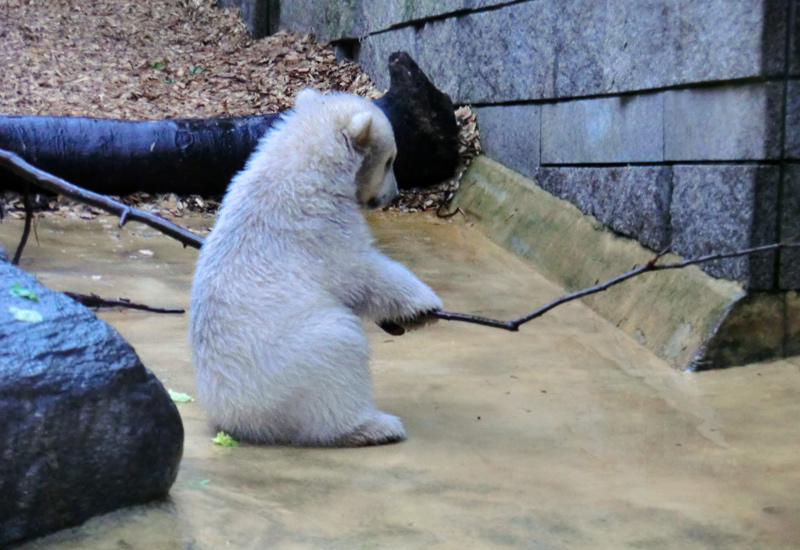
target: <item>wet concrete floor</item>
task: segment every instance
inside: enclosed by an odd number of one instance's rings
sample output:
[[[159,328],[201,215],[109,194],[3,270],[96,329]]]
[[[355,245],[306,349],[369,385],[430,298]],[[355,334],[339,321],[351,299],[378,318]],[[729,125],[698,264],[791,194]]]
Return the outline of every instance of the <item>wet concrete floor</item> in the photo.
[[[215,446],[204,414],[197,402],[178,404],[187,431],[181,471],[166,502],[119,511],[21,547],[25,549],[182,549],[531,548],[764,549],[800,547],[800,362],[797,358],[695,375],[675,371],[583,305],[573,302],[514,332],[444,321],[429,329],[395,338],[370,327],[378,407],[403,417],[410,440],[386,447],[342,450]],[[127,298],[153,305],[187,307],[195,252],[133,223],[120,232],[110,218],[78,222],[49,217],[38,224],[40,246],[30,243],[22,266],[52,288]],[[380,245],[438,290],[449,310],[506,318],[517,316],[561,294],[563,290],[456,218],[446,221],[424,215],[390,214],[372,216]],[[112,310],[100,314],[131,341],[147,366],[173,391],[195,392],[186,338],[187,317]],[[13,219],[0,224],[0,240],[8,251],[14,248],[22,223]],[[192,226],[210,225],[212,218],[193,218]]]

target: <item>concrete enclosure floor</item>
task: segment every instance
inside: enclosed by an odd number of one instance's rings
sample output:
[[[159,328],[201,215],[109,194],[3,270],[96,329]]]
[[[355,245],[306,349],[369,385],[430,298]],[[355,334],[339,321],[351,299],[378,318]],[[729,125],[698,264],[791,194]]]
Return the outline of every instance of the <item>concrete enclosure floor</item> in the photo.
[[[22,546],[26,549],[185,549],[526,548],[768,549],[800,547],[800,359],[793,359],[699,374],[676,372],[579,302],[558,308],[514,333],[454,322],[442,322],[426,330],[395,338],[369,326],[378,407],[403,418],[410,439],[404,443],[376,448],[337,450],[247,446],[224,449],[210,442],[214,434],[197,402],[178,404],[187,431],[181,471],[166,502],[122,510]],[[134,223],[119,231],[113,219],[103,217],[93,221],[42,220],[38,227],[39,247],[32,237],[21,265],[51,288],[126,298],[152,305],[186,307],[196,252]],[[380,245],[438,290],[448,310],[509,319],[539,306],[564,292],[522,261],[486,240],[459,217],[446,221],[423,215],[383,213],[370,216]],[[99,314],[130,340],[145,363],[172,390],[195,393],[186,338],[187,317],[112,310]],[[0,242],[12,252],[21,229],[21,220],[0,223]],[[191,218],[191,226],[211,225],[212,218]]]

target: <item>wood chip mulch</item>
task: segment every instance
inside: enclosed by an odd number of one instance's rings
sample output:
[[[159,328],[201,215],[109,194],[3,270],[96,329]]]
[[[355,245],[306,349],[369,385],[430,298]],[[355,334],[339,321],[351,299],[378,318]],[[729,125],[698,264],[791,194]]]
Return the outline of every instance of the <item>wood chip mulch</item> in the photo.
[[[317,43],[313,36],[283,31],[256,41],[248,35],[237,9],[219,9],[213,0],[166,0],[133,2],[127,0],[0,0],[0,113],[147,120],[249,115],[289,109],[298,90],[309,86],[321,91],[346,91],[374,99],[382,94],[356,63],[338,60],[330,46]],[[125,201],[157,213],[168,213],[179,217],[186,210],[215,212],[219,202],[199,197],[151,196],[136,194]],[[409,211],[436,208],[451,198],[461,175],[432,189],[402,194],[396,206]],[[457,111],[463,163],[467,164],[480,150],[474,114],[464,106]],[[85,218],[95,215],[91,209],[59,199],[37,199],[44,209]],[[0,209],[18,218],[22,204],[15,194],[5,193],[0,196]]]

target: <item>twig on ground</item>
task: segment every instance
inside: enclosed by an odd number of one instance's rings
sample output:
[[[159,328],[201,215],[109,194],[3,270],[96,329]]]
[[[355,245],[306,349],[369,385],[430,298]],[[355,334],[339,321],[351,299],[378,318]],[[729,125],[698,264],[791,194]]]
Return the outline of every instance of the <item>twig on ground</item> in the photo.
[[[135,309],[154,313],[173,314],[181,314],[185,313],[185,309],[165,308],[153,307],[142,304],[135,303],[125,298],[109,299],[105,299],[93,294],[88,295],[71,292],[64,292],[64,294],[80,304],[90,308],[120,308]]]
[[[443,210],[446,206],[446,203],[442,202],[436,209],[436,217],[443,219],[447,219],[451,218],[457,214],[460,213],[468,224],[470,221],[463,210],[459,207],[452,211],[448,213],[444,213]]]
[[[68,182],[33,166],[14,153],[0,148],[0,165],[10,170],[27,181],[49,191],[60,194],[89,205],[106,211],[120,217],[120,226],[131,220],[145,224],[179,241],[185,246],[200,248],[203,241],[201,237],[165,219],[151,213],[126,205],[107,196],[89,191]]]
[[[777,243],[755,247],[724,253],[717,253],[666,264],[657,264],[658,260],[669,250],[667,249],[659,253],[645,264],[599,284],[566,294],[539,308],[525,315],[509,321],[504,321],[466,314],[441,311],[433,312],[432,315],[440,319],[447,320],[459,321],[493,327],[514,332],[518,331],[520,326],[532,320],[565,303],[579,299],[586,296],[604,291],[611,287],[644,273],[677,269],[721,259],[732,258],[764,252],[775,251],[785,248],[800,248],[800,241],[787,243]]]
[[[12,261],[12,265],[18,265],[30,234],[33,216],[33,210],[30,197],[30,184],[26,182],[23,193],[23,202],[25,210],[25,221],[22,235]]]

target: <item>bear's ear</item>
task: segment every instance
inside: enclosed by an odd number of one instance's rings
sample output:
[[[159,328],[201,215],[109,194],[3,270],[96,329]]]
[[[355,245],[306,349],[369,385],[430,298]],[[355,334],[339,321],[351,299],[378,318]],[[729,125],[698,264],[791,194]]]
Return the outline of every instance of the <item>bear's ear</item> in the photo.
[[[371,135],[373,118],[371,113],[367,111],[357,113],[353,116],[347,128],[346,132],[347,136],[355,148],[361,150],[365,149],[369,143]]]
[[[310,88],[305,88],[298,93],[295,100],[295,108],[302,107],[305,105],[309,105],[314,103],[324,96],[320,93]]]

